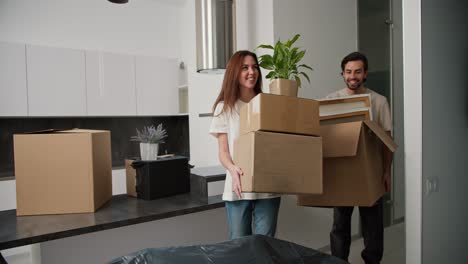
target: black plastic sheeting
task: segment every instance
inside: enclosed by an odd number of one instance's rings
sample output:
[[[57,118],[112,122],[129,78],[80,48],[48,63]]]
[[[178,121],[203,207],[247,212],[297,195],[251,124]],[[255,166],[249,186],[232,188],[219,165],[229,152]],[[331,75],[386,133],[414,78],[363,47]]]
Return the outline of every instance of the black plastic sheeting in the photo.
[[[258,263],[265,264],[269,263],[308,264],[343,264],[347,262],[327,254],[289,242],[261,235],[253,235],[229,241],[207,245],[176,247],[154,248],[145,249],[129,255],[121,257],[110,262],[112,264],[213,264],[227,264],[242,263],[249,264]]]

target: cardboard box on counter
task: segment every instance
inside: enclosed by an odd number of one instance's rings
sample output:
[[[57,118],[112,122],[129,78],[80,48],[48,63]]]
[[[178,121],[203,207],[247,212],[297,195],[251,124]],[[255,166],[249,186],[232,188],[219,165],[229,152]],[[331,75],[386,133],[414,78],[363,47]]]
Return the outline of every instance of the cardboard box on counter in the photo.
[[[234,162],[242,169],[244,174],[241,178],[242,191],[246,192],[259,192],[293,194],[317,194],[322,193],[322,141],[321,137],[288,134],[257,131],[242,135],[235,141],[234,150]]]
[[[393,152],[398,148],[389,135],[373,121],[359,121],[337,124],[325,125],[321,127],[321,133],[323,140],[323,194],[319,195],[299,195],[297,203],[302,206],[371,206],[384,194],[383,175],[382,147],[386,147]]]
[[[17,216],[28,215],[82,213],[94,212],[112,197],[112,165],[110,131],[72,129],[59,131],[55,130],[50,130],[14,135],[14,151],[16,184]]]
[[[240,135],[255,131],[260,131],[281,132],[295,134],[312,135],[319,136],[320,131],[319,118],[319,102],[311,99],[300,98],[262,93],[252,99],[248,104],[241,108],[240,113]]]

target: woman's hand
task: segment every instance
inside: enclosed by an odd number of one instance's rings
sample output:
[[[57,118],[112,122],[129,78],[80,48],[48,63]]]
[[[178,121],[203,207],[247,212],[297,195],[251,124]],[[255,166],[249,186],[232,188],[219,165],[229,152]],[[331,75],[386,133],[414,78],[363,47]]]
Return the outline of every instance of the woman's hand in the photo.
[[[226,133],[219,133],[218,136],[219,154],[219,158],[224,167],[228,170],[232,178],[232,191],[236,193],[240,200],[242,191],[240,178],[243,174],[242,169],[234,164],[232,158],[230,154],[228,142],[228,138]]]
[[[243,174],[242,169],[239,167],[235,165],[233,165],[229,170],[232,177],[232,189],[237,195],[240,200],[241,198],[241,191],[242,193],[241,180],[240,178]]]

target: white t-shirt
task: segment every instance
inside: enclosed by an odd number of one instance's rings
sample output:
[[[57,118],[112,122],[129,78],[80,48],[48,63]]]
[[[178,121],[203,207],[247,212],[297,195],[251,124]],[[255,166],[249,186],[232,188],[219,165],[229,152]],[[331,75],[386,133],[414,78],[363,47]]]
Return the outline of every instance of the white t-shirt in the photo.
[[[387,101],[386,97],[383,96],[372,90],[368,88],[364,88],[367,90],[363,94],[370,94],[371,98],[371,109],[374,122],[375,121],[386,131],[392,131],[392,123],[389,105]],[[347,92],[347,88],[345,88],[328,95],[326,98],[336,98],[350,95]]]
[[[222,102],[218,103],[213,114],[213,117],[209,132],[212,135],[217,138],[219,133],[226,133],[228,138],[229,151],[232,158],[233,156],[234,141],[239,137],[239,128],[240,124],[239,119],[240,108],[247,103],[240,100],[236,101],[233,111],[222,112],[223,107],[224,103]],[[226,178],[224,188],[223,196],[223,200],[227,201],[244,200],[250,200],[271,198],[280,197],[276,194],[262,193],[255,193],[241,192],[241,199],[239,199],[235,192],[232,191],[232,177],[227,169],[226,174]]]

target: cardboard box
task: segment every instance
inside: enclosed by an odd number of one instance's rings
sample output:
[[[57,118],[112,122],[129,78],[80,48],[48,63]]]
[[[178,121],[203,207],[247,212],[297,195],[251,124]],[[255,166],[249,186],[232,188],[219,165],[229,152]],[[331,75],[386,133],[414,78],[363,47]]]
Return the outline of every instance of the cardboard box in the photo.
[[[382,150],[383,144],[393,152],[398,148],[391,138],[374,121],[359,121],[339,124],[327,125],[322,126],[321,131],[323,142],[323,186],[324,184],[323,194],[319,195],[302,195],[298,196],[298,205],[307,206],[371,206],[384,194],[383,175]]]
[[[259,192],[293,194],[313,194],[322,193],[322,141],[321,137],[288,134],[257,131],[242,135],[235,141],[234,152],[234,158],[235,164],[242,168],[244,174],[241,178],[242,191],[246,192]]]
[[[361,121],[367,120],[372,121],[371,100],[370,94],[360,94],[358,95],[354,95],[335,98],[327,98],[318,100],[320,106],[319,107],[320,124],[322,125],[327,124],[342,123],[346,122]]]
[[[126,188],[128,196],[137,197],[136,188],[136,170],[131,166],[134,160],[128,159],[125,160],[126,176]]]
[[[190,171],[187,157],[179,156],[173,156],[175,157],[162,158],[158,158],[158,160],[144,161],[138,160],[126,160],[127,195],[136,197],[140,199],[149,200],[190,192]]]
[[[241,108],[240,113],[240,134],[245,134],[254,131],[260,131],[281,132],[295,134],[312,135],[319,136],[320,131],[319,116],[319,104],[316,100],[293,97],[261,93],[252,99],[248,104]]]
[[[112,165],[110,131],[105,131],[72,129],[74,130],[57,131],[51,130],[25,134],[14,134],[14,150],[16,185],[17,209],[17,215],[63,214],[68,213],[85,213],[94,212],[112,197]]]

